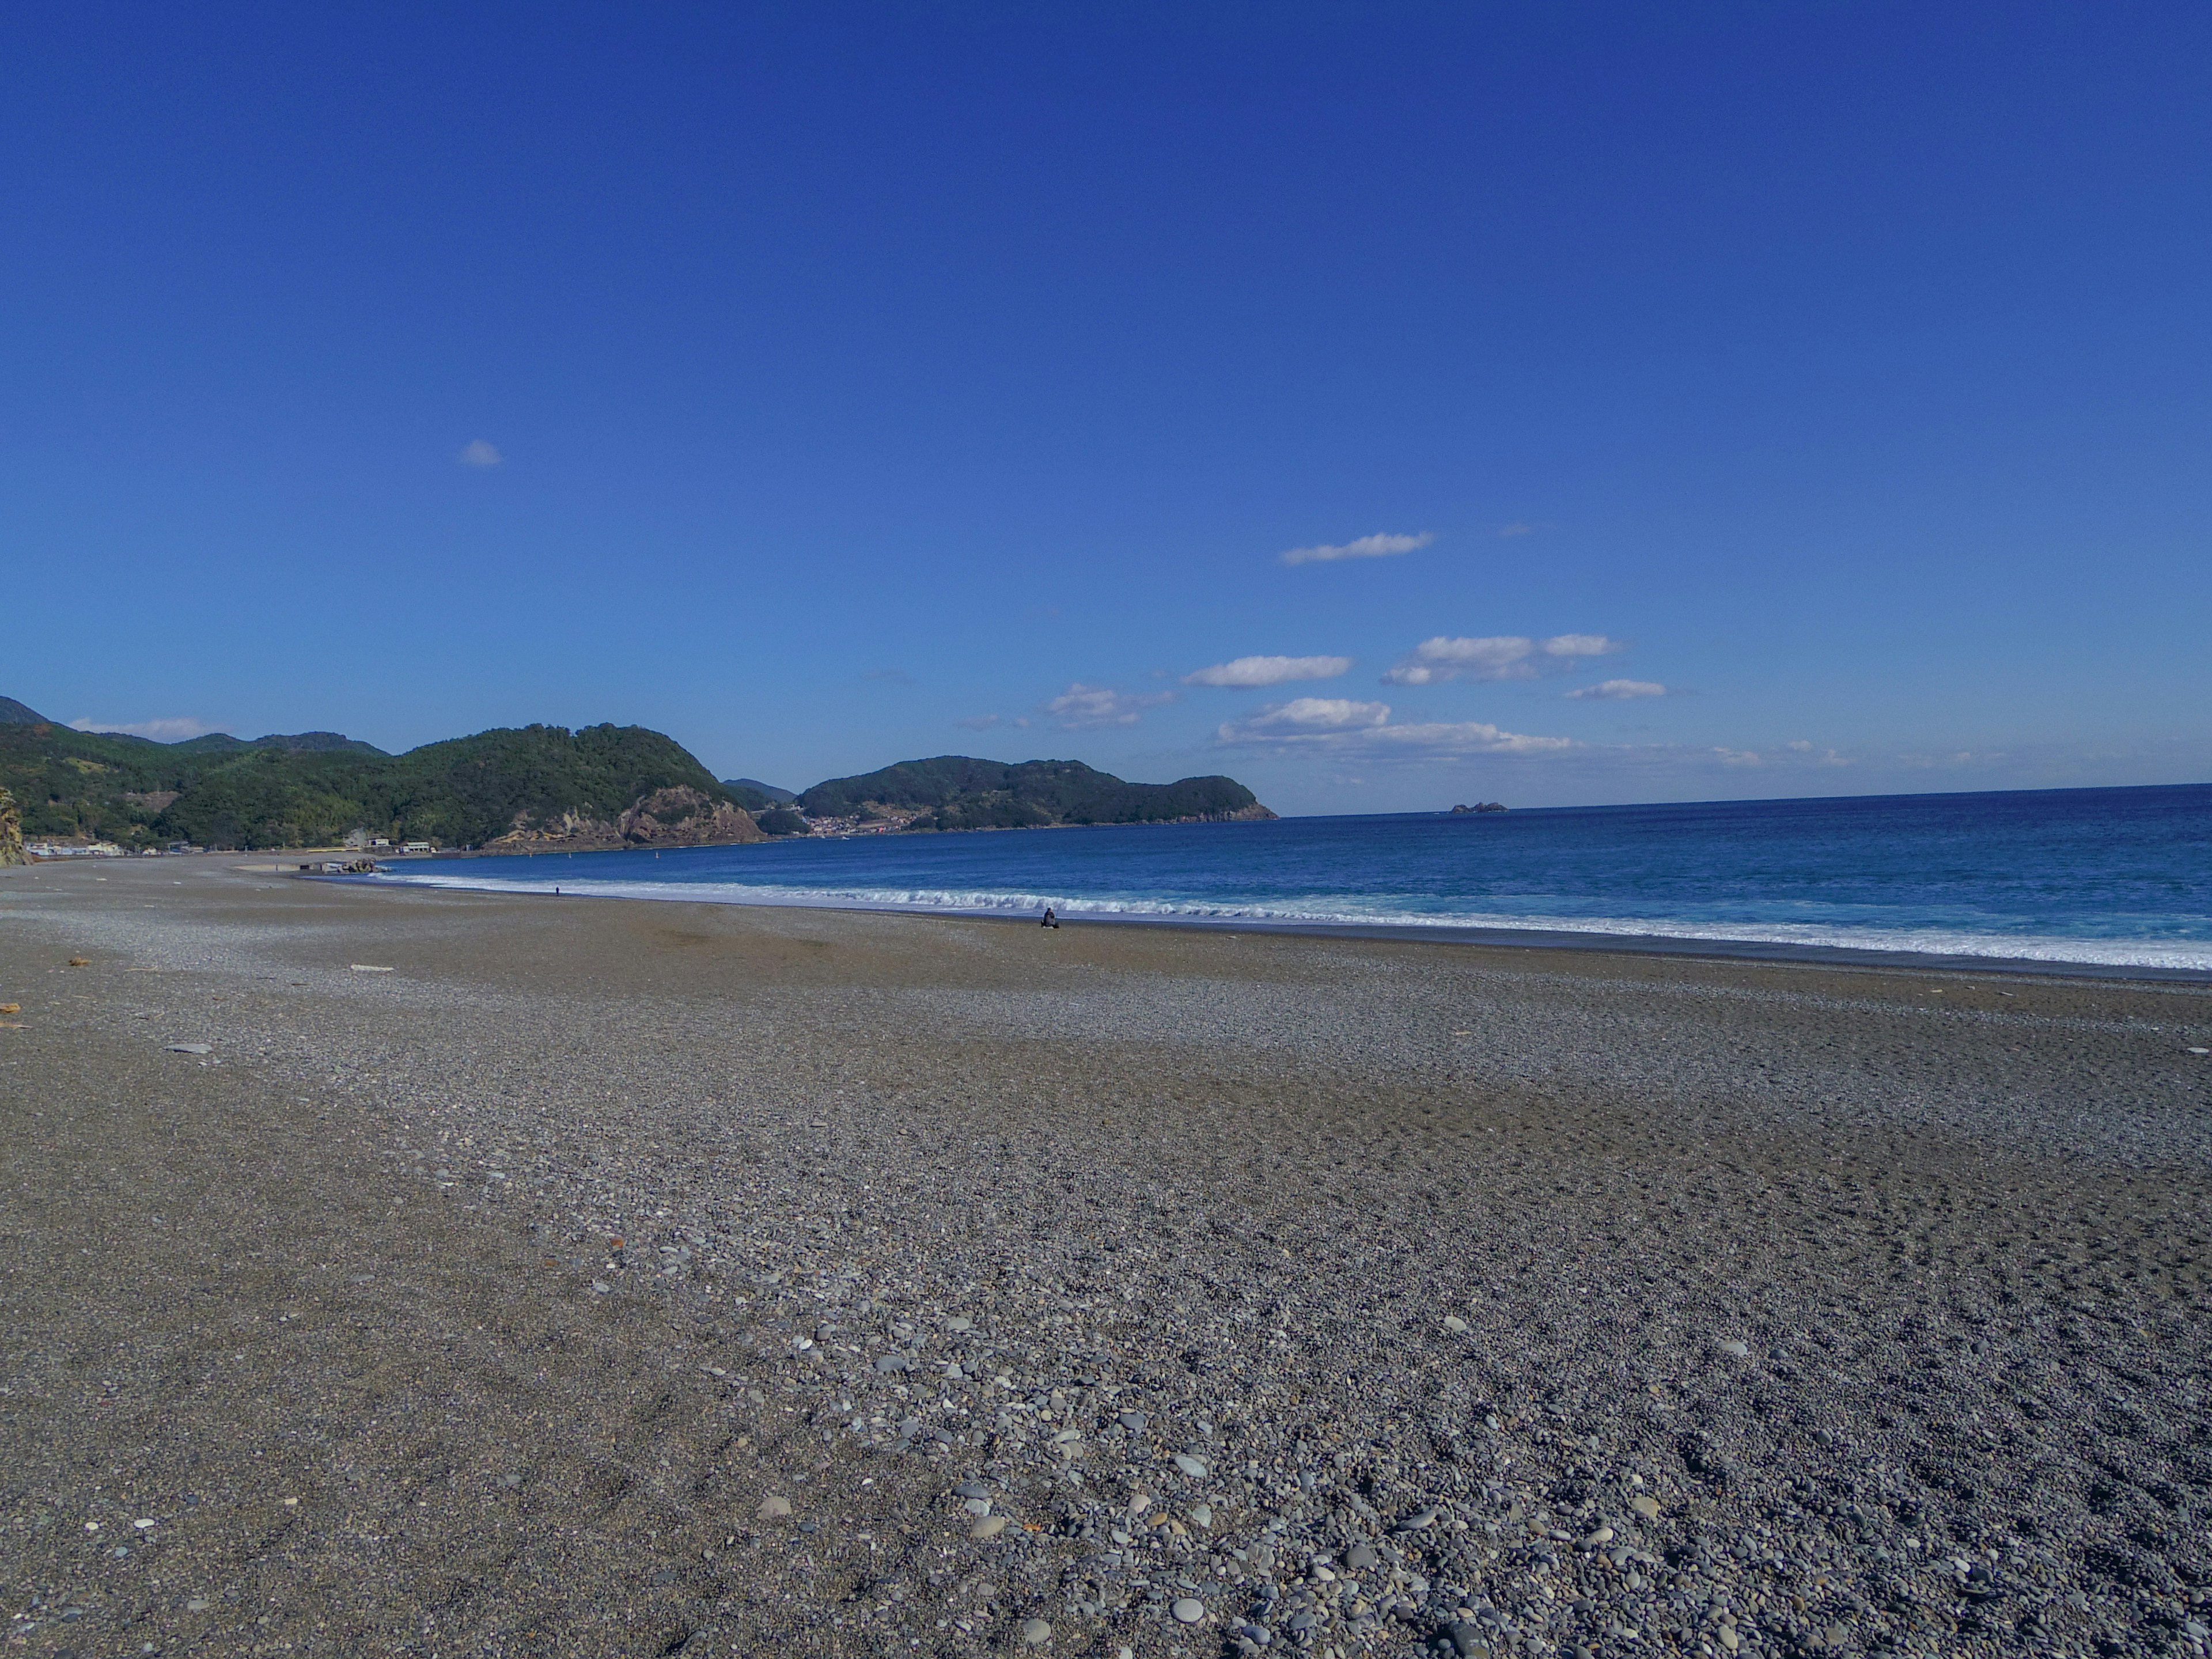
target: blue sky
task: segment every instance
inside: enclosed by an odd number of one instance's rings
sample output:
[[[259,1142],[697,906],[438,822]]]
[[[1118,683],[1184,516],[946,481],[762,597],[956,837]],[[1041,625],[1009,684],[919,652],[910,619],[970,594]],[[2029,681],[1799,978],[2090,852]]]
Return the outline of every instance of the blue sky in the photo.
[[[2212,236],[2211,13],[2202,7],[557,7],[19,9],[0,77],[0,564],[7,568],[0,690],[62,720],[258,732],[334,727],[394,749],[501,723],[635,721],[672,732],[718,770],[798,785],[920,754],[1073,757],[1145,780],[1226,770],[1291,812],[2185,781],[2212,777]]]

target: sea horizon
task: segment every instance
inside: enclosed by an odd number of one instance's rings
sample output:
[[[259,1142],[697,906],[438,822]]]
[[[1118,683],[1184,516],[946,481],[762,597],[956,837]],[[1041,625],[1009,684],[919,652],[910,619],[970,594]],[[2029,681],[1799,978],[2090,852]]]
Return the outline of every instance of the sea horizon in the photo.
[[[1506,812],[1316,815],[1235,823],[1071,826],[1049,837],[896,833],[678,849],[411,860],[362,881],[480,890],[1010,917],[1055,914],[1073,920],[1451,936],[1505,942],[1709,950],[1813,957],[2027,963],[2084,970],[2212,974],[2212,861],[2204,857],[2212,783],[1513,809]],[[558,875],[514,867],[586,858]]]

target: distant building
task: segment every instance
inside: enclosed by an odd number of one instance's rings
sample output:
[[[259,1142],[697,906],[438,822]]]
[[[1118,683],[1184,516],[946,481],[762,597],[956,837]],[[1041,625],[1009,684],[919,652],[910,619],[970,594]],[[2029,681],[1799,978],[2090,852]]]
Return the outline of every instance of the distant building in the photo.
[[[422,841],[410,841],[403,843],[401,850],[406,854],[428,853],[434,851],[434,842],[423,839]]]

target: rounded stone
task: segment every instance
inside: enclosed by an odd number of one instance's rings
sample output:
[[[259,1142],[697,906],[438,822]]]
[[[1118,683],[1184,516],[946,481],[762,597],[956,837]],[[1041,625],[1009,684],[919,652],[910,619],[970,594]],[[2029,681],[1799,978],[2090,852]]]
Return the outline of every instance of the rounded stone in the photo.
[[[1206,1613],[1203,1603],[1198,1598],[1187,1596],[1175,1600],[1170,1608],[1173,1617],[1181,1623],[1194,1624],[1201,1620]]]
[[[1018,1631],[1022,1640],[1027,1645],[1038,1646],[1049,1642],[1053,1629],[1048,1621],[1038,1618],[1031,1618],[1022,1622]]]

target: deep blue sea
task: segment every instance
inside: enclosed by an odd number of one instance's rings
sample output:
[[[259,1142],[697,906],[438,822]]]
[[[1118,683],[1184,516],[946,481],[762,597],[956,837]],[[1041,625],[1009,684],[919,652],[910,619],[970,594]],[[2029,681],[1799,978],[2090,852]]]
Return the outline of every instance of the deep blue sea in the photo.
[[[1504,814],[1316,817],[1258,823],[811,838],[732,848],[404,862],[376,880],[499,890],[961,913],[1036,914],[1049,902],[1062,914],[1198,921],[1530,931],[1746,943],[1818,952],[1838,948],[2212,971],[2212,785],[1512,811]]]

